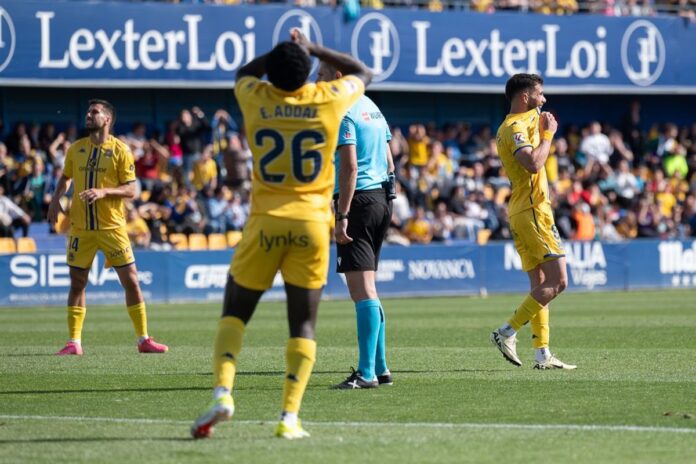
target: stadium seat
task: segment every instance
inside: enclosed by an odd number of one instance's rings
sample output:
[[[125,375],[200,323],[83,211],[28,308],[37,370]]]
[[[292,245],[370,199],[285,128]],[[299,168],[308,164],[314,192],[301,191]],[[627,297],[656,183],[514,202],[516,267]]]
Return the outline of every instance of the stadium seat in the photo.
[[[489,240],[492,233],[493,232],[489,229],[480,229],[477,234],[477,242],[479,245],[483,245],[487,244]]]
[[[22,237],[17,240],[17,253],[34,253],[37,251],[37,247],[36,243],[34,239],[30,237]]]
[[[227,239],[227,243],[228,247],[234,247],[238,244],[242,237],[242,232],[240,231],[228,231],[226,235]]]
[[[189,235],[188,242],[189,240],[189,250],[208,250],[208,242],[206,237],[204,234],[194,233]]]
[[[188,250],[188,240],[185,234],[179,233],[174,233],[169,235],[169,242],[173,245],[176,250]]]
[[[4,238],[0,238],[0,254],[16,253],[16,247],[14,239],[9,237],[2,237]]]
[[[219,250],[226,249],[228,247],[226,238],[224,234],[217,233],[213,233],[208,236],[208,250]]]

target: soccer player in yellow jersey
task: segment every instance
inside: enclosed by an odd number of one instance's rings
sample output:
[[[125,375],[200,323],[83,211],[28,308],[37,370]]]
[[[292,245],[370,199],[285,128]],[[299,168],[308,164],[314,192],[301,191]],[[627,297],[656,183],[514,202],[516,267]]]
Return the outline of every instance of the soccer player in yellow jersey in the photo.
[[[548,182],[544,166],[549,154],[552,140],[557,129],[557,123],[553,115],[540,109],[546,101],[543,91],[543,78],[533,74],[516,74],[507,81],[505,95],[511,106],[510,112],[499,128],[496,136],[497,150],[513,187],[509,203],[509,222],[516,248],[520,255],[524,271],[528,273],[531,291],[506,324],[492,332],[490,339],[508,361],[517,366],[523,365],[516,351],[516,334],[526,322],[531,322],[532,338],[536,351],[534,369],[576,369],[575,365],[565,364],[549,352],[549,303],[567,287],[567,275],[565,253],[554,220],[549,197]]]
[[[85,290],[91,265],[98,250],[102,251],[106,259],[114,268],[125,291],[126,305],[138,339],[138,350],[142,353],[163,353],[169,350],[167,346],[156,342],[148,336],[146,308],[138,281],[133,251],[127,234],[123,200],[135,197],[135,170],[133,157],[128,146],[110,134],[115,118],[115,109],[109,102],[102,100],[90,100],[85,122],[90,137],[79,139],[71,146],[66,155],[64,171],[48,209],[48,220],[55,225],[62,210],[60,200],[72,183],[73,187],[72,205],[70,211],[70,228],[67,246],[67,261],[70,268],[70,288],[68,296],[68,317],[69,341],[57,355],[82,355],[81,334],[86,312]]]
[[[291,41],[282,43],[240,68],[236,75],[235,94],[243,115],[249,145],[253,155],[252,203],[249,219],[232,261],[214,348],[214,384],[213,401],[209,409],[194,422],[191,431],[194,438],[207,438],[217,422],[230,419],[235,410],[231,393],[245,329],[262,294],[270,287],[279,269],[285,283],[290,338],[286,350],[286,371],[280,420],[275,431],[276,436],[288,439],[309,437],[298,419],[301,401],[315,361],[316,347],[314,332],[320,295],[327,280],[332,196],[334,184],[334,157],[341,120],[347,111],[362,95],[371,78],[369,69],[352,57],[312,43],[297,29],[292,29]],[[311,67],[310,56],[314,56],[336,68],[345,77],[327,82],[307,83]],[[266,73],[269,82],[259,80]]]

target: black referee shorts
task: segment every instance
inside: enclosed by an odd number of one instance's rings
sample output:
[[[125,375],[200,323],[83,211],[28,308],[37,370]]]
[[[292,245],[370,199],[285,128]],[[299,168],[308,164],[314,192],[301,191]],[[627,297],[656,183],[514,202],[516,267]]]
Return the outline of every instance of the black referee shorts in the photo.
[[[350,206],[348,221],[347,233],[354,241],[347,244],[337,244],[337,273],[343,273],[353,271],[360,271],[377,270],[381,247],[391,221],[392,209],[391,202],[387,200],[385,191],[381,189],[363,191],[356,191]]]

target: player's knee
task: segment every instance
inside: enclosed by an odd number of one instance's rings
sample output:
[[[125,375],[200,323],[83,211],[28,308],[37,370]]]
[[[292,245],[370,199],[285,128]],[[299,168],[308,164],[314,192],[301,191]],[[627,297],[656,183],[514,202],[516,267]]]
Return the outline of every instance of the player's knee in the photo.
[[[75,277],[71,278],[70,285],[70,290],[73,292],[81,292],[86,288],[88,279],[86,277],[84,278],[80,276],[81,277]]]
[[[568,281],[566,277],[560,278],[556,286],[556,295],[557,295],[561,293],[566,289],[568,285]]]

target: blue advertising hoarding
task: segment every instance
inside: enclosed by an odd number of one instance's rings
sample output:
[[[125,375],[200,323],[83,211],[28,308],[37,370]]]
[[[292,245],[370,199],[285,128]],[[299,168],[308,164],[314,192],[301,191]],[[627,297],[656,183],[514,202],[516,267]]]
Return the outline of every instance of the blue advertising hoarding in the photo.
[[[494,293],[528,292],[529,283],[513,245],[509,243],[491,243],[486,246],[468,245],[458,246],[436,245],[404,247],[390,246],[384,248],[377,277],[378,290],[382,297],[456,295],[482,295]],[[646,288],[696,288],[696,242],[664,241],[634,241],[610,244],[598,242],[566,242],[570,291],[628,290]],[[138,275],[146,300],[152,302],[198,301],[221,302],[227,277],[231,252],[206,251],[194,252],[169,252],[137,251]],[[64,252],[49,253],[0,255],[0,307],[14,306],[64,305],[69,287],[69,273]],[[114,270],[103,268],[103,258],[99,255],[92,266],[86,298],[90,304],[123,302],[123,293]],[[335,273],[335,253],[332,249],[329,277],[323,296],[330,299],[349,298],[343,277]],[[264,298],[274,300],[284,298],[283,281],[279,274]]]
[[[405,9],[365,10],[355,21],[344,22],[341,9],[323,8],[295,9],[284,6],[236,6],[135,3],[66,2],[0,0],[0,85],[26,85],[130,87],[231,87],[238,68],[288,36],[290,28],[300,27],[313,41],[354,54],[375,71],[373,89],[404,90],[500,92],[507,76],[519,72],[540,73],[546,79],[548,89],[557,92],[696,93],[696,53],[683,53],[696,43],[696,24],[674,17],[620,18],[591,15],[563,17],[528,14],[498,13],[492,15],[455,11],[440,13]]]

